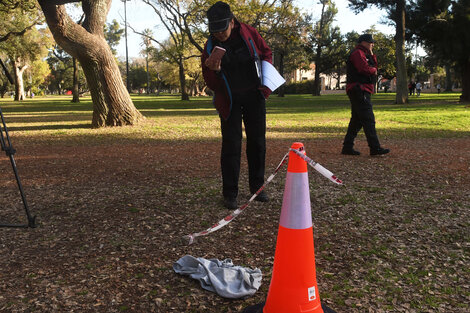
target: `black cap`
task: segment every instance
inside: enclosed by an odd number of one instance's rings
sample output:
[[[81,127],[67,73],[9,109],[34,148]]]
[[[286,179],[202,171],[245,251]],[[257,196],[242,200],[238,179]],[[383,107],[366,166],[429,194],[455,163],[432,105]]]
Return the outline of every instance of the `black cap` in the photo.
[[[358,39],[358,43],[361,43],[363,41],[370,43],[375,43],[375,41],[372,36],[371,34],[362,34]]]
[[[209,22],[209,32],[213,33],[225,31],[228,27],[233,16],[233,15],[228,4],[221,1],[218,1],[208,9],[207,13],[207,17]]]

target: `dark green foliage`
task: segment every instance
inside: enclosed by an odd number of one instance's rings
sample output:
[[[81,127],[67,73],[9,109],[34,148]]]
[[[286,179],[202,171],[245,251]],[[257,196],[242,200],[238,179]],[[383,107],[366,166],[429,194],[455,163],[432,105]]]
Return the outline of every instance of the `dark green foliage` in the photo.
[[[333,1],[320,1],[322,8],[320,20],[316,22],[313,28],[313,32],[309,36],[308,51],[311,56],[311,61],[315,63],[315,78],[312,90],[313,95],[319,96],[321,87],[320,82],[320,74],[329,74],[337,72],[341,72],[341,67],[343,66],[348,53],[343,37],[338,26],[333,26],[333,22],[338,11]]]
[[[353,9],[357,12],[359,12],[364,10],[369,7],[369,6],[374,5],[381,9],[384,9],[388,11],[392,11],[392,8],[396,6],[397,2],[396,0],[349,0],[349,7]]]
[[[463,87],[462,100],[466,101],[470,100],[470,33],[468,30],[470,27],[470,0],[462,0],[456,1],[444,0],[418,0],[411,13],[413,18],[410,26],[418,37],[431,52],[445,64],[455,64],[462,76],[462,83]]]
[[[313,87],[313,81],[311,80],[306,80],[302,81],[288,84],[285,87],[285,93],[288,94],[306,94],[310,93]]]
[[[115,19],[110,23],[105,24],[104,28],[104,32],[105,38],[109,45],[114,55],[116,55],[117,52],[115,48],[119,43],[124,32],[124,28],[121,28],[118,22]]]
[[[433,52],[439,54],[440,57],[445,60],[461,62],[468,62],[470,54],[470,33],[468,30],[470,26],[470,0],[465,0],[455,1],[451,6],[451,1],[427,1],[420,0],[414,14],[415,20],[421,25],[415,25],[415,30],[418,36],[423,39],[426,45],[433,49]],[[440,5],[432,5],[436,2]]]

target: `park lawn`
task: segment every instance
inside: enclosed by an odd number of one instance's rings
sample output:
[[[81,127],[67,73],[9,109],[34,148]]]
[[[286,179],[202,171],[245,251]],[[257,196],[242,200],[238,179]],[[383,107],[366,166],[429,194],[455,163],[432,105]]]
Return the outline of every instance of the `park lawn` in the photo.
[[[17,136],[44,138],[45,135],[64,140],[71,138],[76,141],[80,138],[90,143],[108,137],[118,137],[133,140],[158,139],[185,140],[218,140],[220,135],[219,126],[219,119],[209,97],[193,98],[189,101],[180,101],[178,95],[170,95],[157,97],[134,95],[133,100],[137,108],[148,120],[140,125],[132,127],[90,129],[92,104],[90,98],[85,98],[78,104],[69,103],[69,97],[50,97],[30,99],[18,104],[11,101],[3,102],[3,110],[10,129],[17,132]],[[382,94],[373,95],[374,110],[377,122],[377,128],[382,138],[453,137],[467,137],[470,130],[470,118],[468,107],[457,103],[459,93],[424,94],[420,97],[411,96],[409,105],[393,105],[394,93]],[[343,136],[348,125],[350,114],[349,102],[346,95],[327,95],[319,97],[313,97],[309,95],[287,95],[284,99],[273,95],[267,103],[267,138],[337,138]]]
[[[207,96],[183,102],[175,94],[155,97],[133,95],[134,104],[148,118],[140,126],[91,129],[92,106],[89,97],[74,105],[68,97],[37,97],[17,104],[6,98],[1,104],[14,146],[19,171],[31,209],[40,224],[34,229],[0,229],[0,312],[205,312],[209,313],[240,312],[247,306],[265,301],[269,286],[285,178],[284,167],[266,189],[272,199],[268,204],[254,203],[231,224],[189,246],[181,239],[184,235],[205,229],[228,214],[221,204],[219,159],[220,147],[219,119]],[[358,136],[357,147],[363,154],[359,157],[343,156],[339,153],[350,115],[348,98],[344,95],[270,97],[267,106],[267,175],[271,174],[293,141],[303,141],[309,156],[330,170],[346,183],[342,188],[331,184],[313,170],[309,171],[318,283],[321,299],[338,312],[447,312],[462,313],[470,311],[470,270],[470,232],[470,107],[457,102],[459,94],[424,94],[420,97],[411,97],[408,105],[393,105],[394,93],[373,95],[378,132],[382,143],[393,151],[385,157],[369,158],[364,136]],[[174,273],[171,264],[186,254],[204,258],[233,259],[234,264],[260,268],[264,276],[261,288],[252,298],[229,301],[201,289],[197,282]],[[0,222],[24,219],[9,160],[0,156],[1,181]],[[248,199],[246,161],[242,158],[239,205]]]

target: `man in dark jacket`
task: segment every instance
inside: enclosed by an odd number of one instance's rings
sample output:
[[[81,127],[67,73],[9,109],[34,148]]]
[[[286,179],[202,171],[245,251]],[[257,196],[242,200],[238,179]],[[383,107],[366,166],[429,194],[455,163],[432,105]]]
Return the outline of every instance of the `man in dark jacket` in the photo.
[[[272,63],[272,52],[258,32],[254,28],[235,19],[228,4],[220,1],[208,9],[209,30],[211,34],[207,41],[201,58],[203,75],[207,86],[215,92],[213,102],[220,116],[222,136],[221,165],[222,172],[224,205],[230,209],[237,209],[238,184],[240,168],[242,129],[242,119],[244,124],[247,141],[246,151],[248,163],[250,193],[255,192],[264,184],[266,144],[266,113],[265,100],[272,91],[261,85],[261,61],[266,61]],[[208,58],[216,46],[223,47],[226,51],[221,60],[213,62]],[[267,194],[263,191],[257,196],[256,200],[264,202],[269,201]]]
[[[351,103],[351,117],[347,132],[343,144],[342,154],[349,155],[360,155],[360,152],[353,148],[355,139],[359,130],[363,127],[370,150],[370,155],[383,155],[389,153],[390,149],[383,149],[380,145],[375,126],[375,119],[372,107],[371,96],[375,89],[376,78],[377,74],[377,61],[376,57],[373,53],[374,41],[371,34],[364,34],[359,37],[357,45],[350,55],[347,62],[347,84],[346,91]]]

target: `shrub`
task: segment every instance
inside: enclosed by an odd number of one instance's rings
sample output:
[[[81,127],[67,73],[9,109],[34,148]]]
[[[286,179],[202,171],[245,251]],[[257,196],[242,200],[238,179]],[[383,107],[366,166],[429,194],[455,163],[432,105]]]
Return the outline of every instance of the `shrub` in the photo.
[[[286,84],[285,89],[285,93],[288,94],[307,94],[312,92],[313,86],[313,80],[305,80],[303,81]]]

